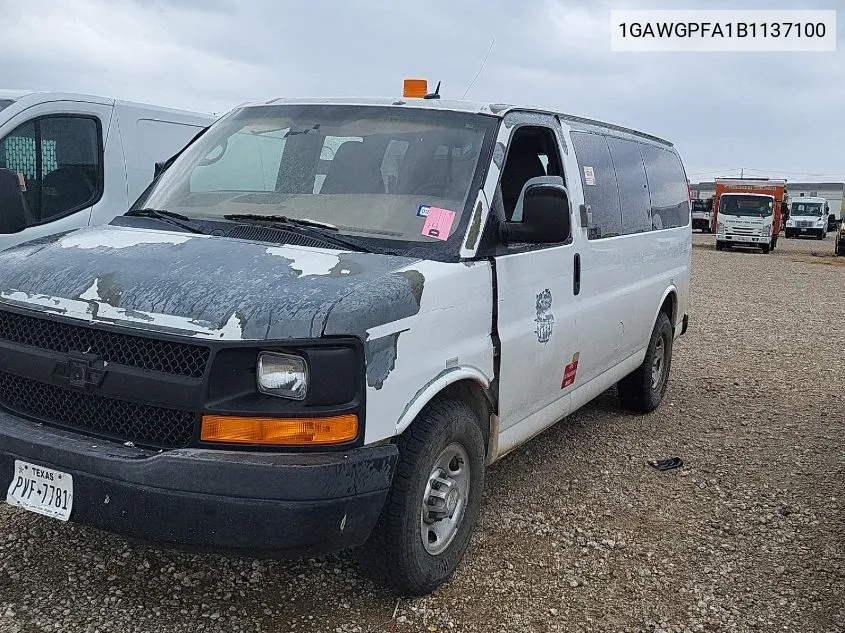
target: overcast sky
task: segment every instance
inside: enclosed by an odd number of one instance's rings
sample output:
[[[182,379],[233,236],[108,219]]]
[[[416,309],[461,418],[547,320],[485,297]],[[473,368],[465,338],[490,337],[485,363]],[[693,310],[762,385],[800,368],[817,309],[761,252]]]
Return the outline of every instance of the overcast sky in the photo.
[[[745,172],[799,180],[845,180],[845,4],[840,0],[744,0],[741,8],[840,9],[836,53],[614,53],[610,51],[610,8],[730,8],[736,3],[718,0],[633,1],[499,0],[109,0],[0,0],[0,87],[81,92],[221,113],[244,101],[283,96],[398,96],[404,77],[417,76],[443,82],[443,97],[461,98],[494,38],[495,42],[485,69],[466,97],[473,100],[538,105],[634,127],[672,140],[678,146],[692,180],[712,178],[714,171],[741,167],[769,172]]]

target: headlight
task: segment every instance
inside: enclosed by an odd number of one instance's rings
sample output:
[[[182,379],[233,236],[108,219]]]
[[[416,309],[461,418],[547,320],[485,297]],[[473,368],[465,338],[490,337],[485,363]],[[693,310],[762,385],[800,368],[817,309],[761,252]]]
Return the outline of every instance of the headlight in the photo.
[[[296,400],[303,400],[307,394],[308,374],[306,362],[302,357],[285,354],[266,352],[261,352],[258,357],[257,368],[257,385],[260,392],[271,395]]]
[[[761,235],[765,237],[770,236],[772,227],[770,225],[766,225],[761,228]]]
[[[794,226],[795,224],[795,222],[792,218],[788,219],[786,225],[789,226]]]
[[[822,226],[825,224],[825,220],[823,218],[819,218],[816,222],[818,226]]]
[[[725,231],[725,225],[721,222],[717,222],[717,232],[720,233],[724,233]]]

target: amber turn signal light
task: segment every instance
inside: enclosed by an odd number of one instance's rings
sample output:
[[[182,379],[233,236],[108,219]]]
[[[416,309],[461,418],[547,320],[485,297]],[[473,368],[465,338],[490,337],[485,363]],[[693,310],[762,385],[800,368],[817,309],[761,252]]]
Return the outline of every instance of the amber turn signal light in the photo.
[[[336,416],[312,418],[287,418],[241,417],[206,415],[202,418],[201,441],[240,444],[257,444],[279,446],[298,446],[340,444],[354,440],[358,433],[358,417],[354,413]]]
[[[428,90],[427,84],[427,80],[423,79],[405,79],[404,82],[403,96],[407,98],[425,98]]]

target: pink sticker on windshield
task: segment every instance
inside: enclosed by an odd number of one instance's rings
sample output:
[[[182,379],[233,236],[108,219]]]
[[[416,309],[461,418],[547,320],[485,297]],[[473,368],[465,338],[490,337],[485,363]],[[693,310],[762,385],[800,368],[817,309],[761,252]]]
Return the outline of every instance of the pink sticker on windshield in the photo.
[[[425,222],[422,229],[422,235],[445,241],[448,239],[451,228],[455,218],[455,212],[445,209],[435,207],[431,207],[428,211]]]

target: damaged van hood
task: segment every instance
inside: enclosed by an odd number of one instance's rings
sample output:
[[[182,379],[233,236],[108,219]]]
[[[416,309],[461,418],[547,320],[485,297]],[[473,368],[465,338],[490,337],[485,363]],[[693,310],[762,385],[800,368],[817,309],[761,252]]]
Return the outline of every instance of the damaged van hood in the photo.
[[[329,313],[342,298],[355,298],[343,303],[356,309],[334,315],[345,331],[330,334],[354,334],[365,338],[367,328],[417,314],[424,280],[413,268],[416,259],[384,255],[270,244],[165,231],[104,226],[38,240],[0,253],[0,303],[86,320],[212,339],[280,339],[320,337],[324,332]]]

